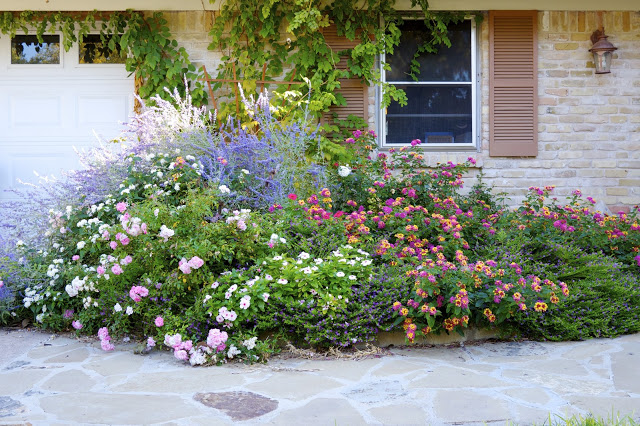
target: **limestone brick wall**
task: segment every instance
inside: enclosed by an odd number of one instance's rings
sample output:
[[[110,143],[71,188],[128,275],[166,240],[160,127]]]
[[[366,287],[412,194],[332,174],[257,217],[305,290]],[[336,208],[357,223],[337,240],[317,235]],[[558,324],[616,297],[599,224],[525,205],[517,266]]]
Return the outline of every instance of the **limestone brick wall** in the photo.
[[[601,201],[614,211],[640,203],[640,12],[602,12],[602,21],[609,39],[618,49],[614,54],[611,74],[596,75],[591,53],[587,50],[592,46],[590,35],[598,26],[596,12],[540,11],[538,15],[539,26],[538,45],[539,127],[538,157],[533,158],[494,158],[488,156],[488,25],[485,19],[482,28],[482,170],[497,189],[511,194],[517,202],[529,186],[556,185],[556,194],[565,195],[576,189],[581,189],[583,194]]]
[[[193,62],[196,67],[205,65],[209,74],[214,74],[221,61],[222,53],[218,51],[208,50],[212,38],[209,34],[214,21],[214,11],[180,11],[176,12],[164,11],[163,15],[167,21],[169,29],[180,45],[185,48],[189,55],[189,59]]]

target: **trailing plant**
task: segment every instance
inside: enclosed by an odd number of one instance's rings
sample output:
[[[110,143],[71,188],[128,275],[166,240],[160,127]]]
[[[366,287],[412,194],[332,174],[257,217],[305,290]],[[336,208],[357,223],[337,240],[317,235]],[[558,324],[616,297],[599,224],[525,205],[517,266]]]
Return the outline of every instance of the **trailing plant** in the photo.
[[[125,67],[128,72],[135,74],[137,92],[142,99],[149,100],[156,95],[168,100],[171,96],[164,91],[164,87],[178,88],[183,95],[187,83],[195,104],[199,105],[207,103],[207,96],[200,78],[204,75],[190,61],[184,47],[179,47],[177,42],[172,36],[161,11],[149,15],[129,10],[107,13],[95,11],[78,13],[70,12],[50,12],[40,11],[4,12],[0,17],[0,33],[14,37],[19,31],[28,34],[31,30],[41,43],[42,36],[47,33],[60,32],[62,47],[68,52],[73,43],[81,43],[88,34],[99,32],[102,43],[112,52],[125,52],[127,56]]]

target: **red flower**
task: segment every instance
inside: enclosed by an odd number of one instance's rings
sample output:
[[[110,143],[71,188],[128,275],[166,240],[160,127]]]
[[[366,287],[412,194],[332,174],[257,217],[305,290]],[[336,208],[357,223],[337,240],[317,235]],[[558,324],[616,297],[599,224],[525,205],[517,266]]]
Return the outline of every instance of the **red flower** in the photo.
[[[288,193],[288,198],[294,201],[297,199],[297,195],[294,193],[290,193],[289,195]]]

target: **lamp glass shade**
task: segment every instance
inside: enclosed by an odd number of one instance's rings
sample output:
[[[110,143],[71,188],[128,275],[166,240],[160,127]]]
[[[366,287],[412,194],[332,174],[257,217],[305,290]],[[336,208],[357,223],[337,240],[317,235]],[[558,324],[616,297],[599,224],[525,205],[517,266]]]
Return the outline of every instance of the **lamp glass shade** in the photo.
[[[594,51],[593,53],[595,68],[595,74],[601,74],[610,73],[611,62],[612,56],[612,51]]]

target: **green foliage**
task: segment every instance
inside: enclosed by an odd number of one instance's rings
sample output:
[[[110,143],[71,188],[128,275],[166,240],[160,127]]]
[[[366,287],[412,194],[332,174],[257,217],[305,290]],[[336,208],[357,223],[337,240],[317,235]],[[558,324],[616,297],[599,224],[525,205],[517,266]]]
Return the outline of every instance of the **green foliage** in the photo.
[[[199,80],[203,74],[190,61],[184,47],[178,47],[178,43],[172,37],[162,12],[155,12],[147,17],[142,13],[129,10],[125,12],[114,12],[107,14],[95,11],[81,14],[61,12],[23,11],[19,13],[5,12],[0,16],[0,33],[13,37],[19,31],[28,33],[31,28],[35,28],[35,34],[41,42],[45,33],[61,32],[62,36],[62,46],[67,52],[74,43],[81,43],[88,34],[98,32],[102,40],[112,52],[126,51],[126,70],[135,75],[138,93],[141,98],[147,100],[156,95],[168,100],[172,98],[165,92],[164,87],[178,88],[181,93],[185,92],[185,79],[191,85],[189,89],[195,104],[206,104],[207,95],[202,84]]]
[[[217,78],[230,79],[237,77],[243,80],[242,84],[244,91],[256,91],[256,81],[262,78],[262,69],[266,69],[266,78],[286,81],[308,79],[311,89],[308,105],[309,111],[317,116],[333,105],[345,105],[344,98],[334,92],[341,87],[339,79],[356,78],[368,84],[383,86],[382,107],[388,106],[392,100],[406,105],[406,94],[389,83],[382,85],[380,71],[375,65],[379,55],[384,52],[392,52],[401,37],[398,25],[403,19],[395,9],[395,0],[368,0],[364,2],[356,2],[352,0],[335,0],[331,2],[288,0],[284,1],[229,0],[222,2],[220,11],[210,33],[213,39],[209,49],[223,51],[225,55],[218,70]],[[458,22],[464,18],[465,12],[428,12],[428,2],[414,2],[412,6],[419,6],[422,10],[425,21],[433,36],[419,51],[436,51],[439,44],[449,45],[446,27],[449,23]],[[334,52],[327,43],[323,31],[333,24],[337,27],[337,35],[359,43],[352,49]],[[221,116],[226,116],[234,111],[233,102],[223,102],[220,107]],[[343,70],[337,66],[342,56],[347,58],[347,65]],[[214,88],[219,89],[223,88],[223,83],[215,83]],[[388,69],[388,64],[383,64],[382,70]]]
[[[549,419],[548,424],[551,426],[638,426],[640,423],[634,419],[634,413],[637,418],[637,414],[633,412],[629,415],[625,416],[621,416],[620,412],[615,412],[612,406],[611,412],[605,417],[601,416],[597,416],[591,413],[585,416],[581,415],[574,415],[566,418],[556,414],[555,416],[549,415]]]

